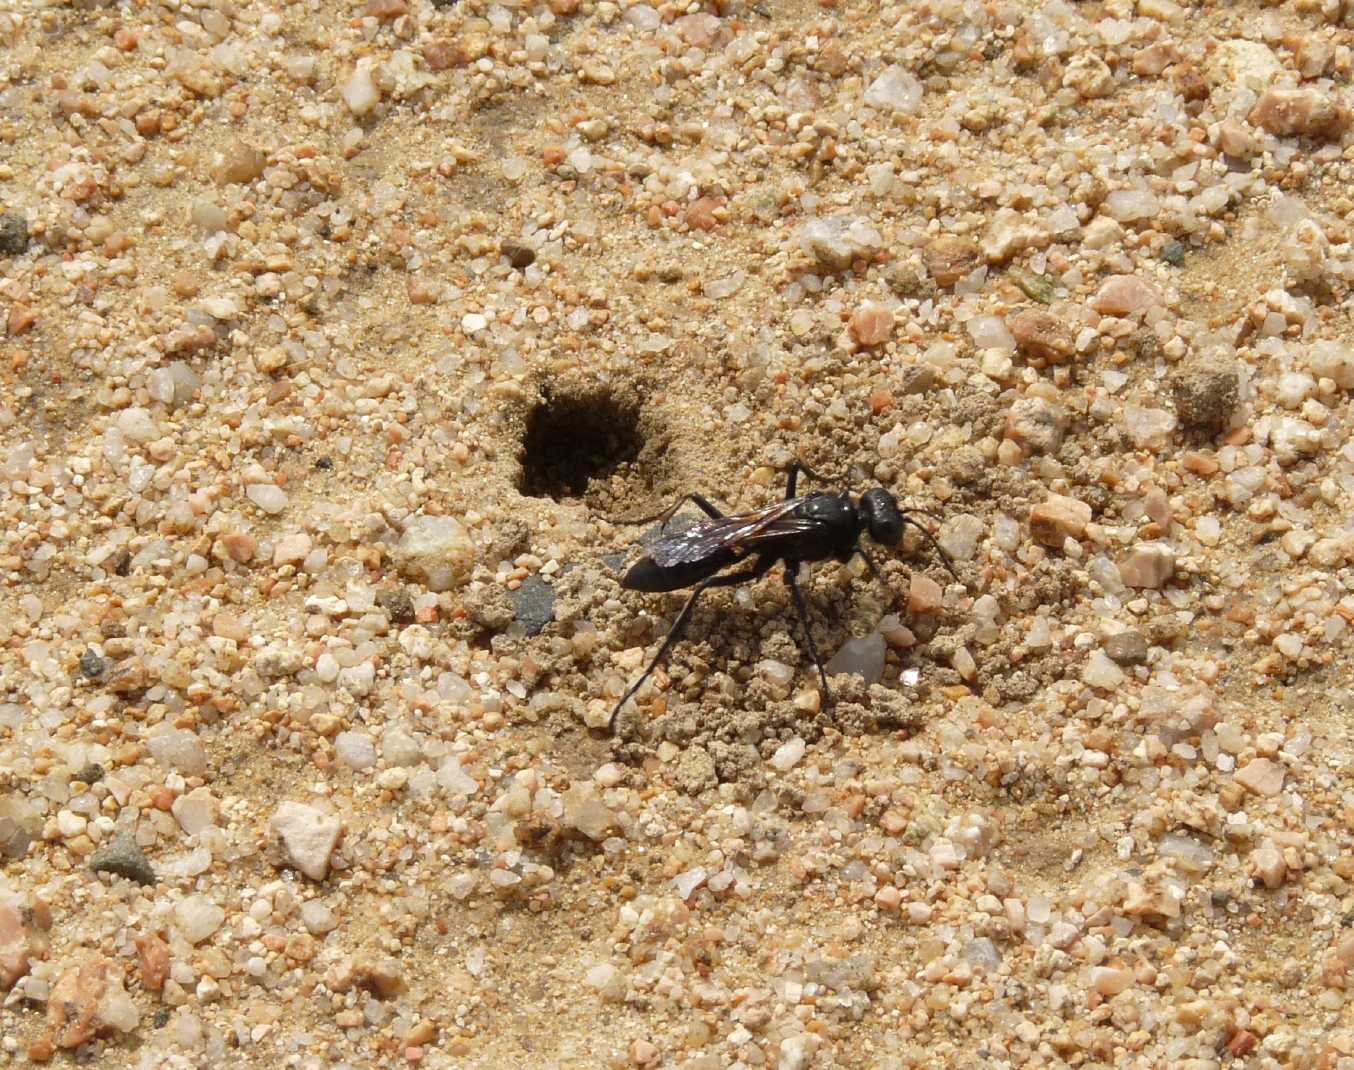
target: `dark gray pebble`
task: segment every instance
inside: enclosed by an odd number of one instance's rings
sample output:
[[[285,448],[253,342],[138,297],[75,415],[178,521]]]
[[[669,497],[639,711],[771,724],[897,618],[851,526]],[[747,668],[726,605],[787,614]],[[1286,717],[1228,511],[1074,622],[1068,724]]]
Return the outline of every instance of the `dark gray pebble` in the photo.
[[[80,657],[78,665],[81,673],[86,677],[92,679],[102,676],[106,668],[104,660],[97,655],[93,649],[87,648]]]
[[[123,834],[106,847],[95,852],[90,858],[90,869],[96,873],[106,872],[132,880],[143,885],[156,884],[156,876],[146,856],[131,835]]]
[[[0,256],[19,256],[27,250],[29,242],[29,231],[26,218],[17,212],[0,213]]]
[[[517,589],[507,593],[514,610],[516,622],[522,626],[528,636],[538,635],[548,623],[554,619],[555,592],[548,581],[538,575],[531,575],[526,578]]]

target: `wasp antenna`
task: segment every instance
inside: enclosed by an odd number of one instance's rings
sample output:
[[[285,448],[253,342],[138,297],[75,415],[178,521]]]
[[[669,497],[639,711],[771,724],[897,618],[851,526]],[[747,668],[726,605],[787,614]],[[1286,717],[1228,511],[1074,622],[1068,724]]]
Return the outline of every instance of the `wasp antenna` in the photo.
[[[922,512],[919,510],[910,510],[902,515],[903,524],[915,527],[925,537],[941,559],[947,569],[956,581],[962,583],[950,556],[939,543],[935,536],[923,525],[911,517],[911,513]]]

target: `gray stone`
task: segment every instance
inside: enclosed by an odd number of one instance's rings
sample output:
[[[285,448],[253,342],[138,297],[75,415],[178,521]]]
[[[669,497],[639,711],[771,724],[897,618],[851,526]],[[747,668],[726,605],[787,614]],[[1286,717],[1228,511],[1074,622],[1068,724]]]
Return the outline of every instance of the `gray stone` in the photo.
[[[530,637],[539,634],[554,618],[555,593],[551,584],[539,575],[531,575],[526,578],[517,589],[509,592],[508,596],[514,610],[516,621]]]
[[[385,611],[392,621],[401,622],[414,620],[415,609],[412,597],[407,588],[400,586],[382,589],[376,593],[376,603]]]
[[[1138,665],[1145,664],[1148,658],[1149,644],[1143,635],[1136,631],[1129,631],[1108,636],[1101,645],[1107,656],[1120,665]]]
[[[1228,428],[1239,401],[1239,381],[1235,363],[1218,360],[1192,362],[1181,369],[1173,378],[1171,383],[1172,395],[1177,416],[1183,427],[1203,433],[1216,434]]]
[[[132,880],[143,885],[153,885],[157,878],[146,856],[131,835],[125,834],[120,836],[110,844],[94,852],[90,857],[90,869],[96,873],[106,872]]]
[[[91,649],[87,648],[79,658],[78,665],[81,674],[88,678],[93,679],[102,676],[106,668],[106,663]]]
[[[20,256],[27,250],[30,235],[26,218],[19,213],[7,212],[0,215],[0,256]]]

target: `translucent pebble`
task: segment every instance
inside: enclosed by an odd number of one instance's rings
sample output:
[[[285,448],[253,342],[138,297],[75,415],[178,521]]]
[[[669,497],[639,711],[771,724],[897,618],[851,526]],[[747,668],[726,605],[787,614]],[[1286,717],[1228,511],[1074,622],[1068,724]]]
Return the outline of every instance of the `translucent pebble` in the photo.
[[[802,758],[806,750],[806,743],[801,737],[795,737],[779,746],[770,759],[770,763],[776,770],[787,771],[795,766]]]
[[[421,745],[415,738],[401,728],[397,727],[385,730],[381,743],[381,753],[387,764],[394,766],[410,766],[418,764],[422,759]]]
[[[251,484],[246,489],[246,496],[253,504],[266,513],[275,514],[282,512],[288,504],[288,498],[285,492],[279,487],[273,484]]]
[[[372,79],[368,65],[359,65],[341,86],[340,92],[350,111],[357,116],[364,116],[372,111],[381,98],[380,93]]]
[[[885,644],[883,636],[877,633],[865,637],[848,640],[827,663],[826,670],[829,674],[844,673],[853,673],[862,677],[869,683],[875,683],[881,678],[885,659]]]
[[[885,69],[867,88],[864,95],[864,102],[871,107],[888,110],[903,114],[913,114],[920,104],[923,92],[922,83],[910,72],[897,64]]]
[[[996,349],[1008,352],[1014,351],[1016,347],[1015,339],[1002,318],[994,315],[976,316],[968,321],[967,328],[975,346],[981,349]]]
[[[446,791],[453,795],[474,795],[479,789],[479,782],[461,768],[459,758],[448,758],[437,770],[437,784]]]
[[[746,280],[746,273],[742,271],[735,271],[728,275],[708,280],[703,285],[703,293],[708,297],[716,300],[726,298],[736,293],[743,285]]]
[[[645,31],[651,31],[658,28],[661,23],[661,16],[653,7],[647,4],[636,4],[626,10],[623,21],[638,30]]]
[[[1277,397],[1280,403],[1288,408],[1299,408],[1307,398],[1311,396],[1315,388],[1315,382],[1311,376],[1303,373],[1290,372],[1281,376],[1278,384]]]
[[[680,874],[673,880],[673,884],[680,898],[687,899],[706,881],[707,873],[704,868],[697,867]]]
[[[1197,875],[1207,872],[1214,863],[1214,853],[1209,847],[1192,836],[1182,833],[1171,832],[1163,835],[1157,845],[1158,855],[1171,859],[1188,872]]]
[[[956,561],[967,561],[973,559],[984,530],[982,521],[978,517],[971,514],[957,514],[946,519],[938,540],[947,553]]]
[[[159,764],[185,776],[201,776],[207,769],[206,751],[202,743],[194,733],[186,729],[172,729],[150,737],[147,744],[152,756]]]
[[[1112,218],[1120,222],[1126,222],[1151,218],[1159,212],[1160,204],[1156,195],[1147,191],[1133,190],[1121,190],[1108,193],[1104,203],[1107,214]]]
[[[223,923],[226,911],[201,895],[194,895],[179,902],[174,909],[174,916],[177,927],[189,943],[197,944],[211,936]]]
[[[354,732],[342,732],[335,738],[335,751],[338,758],[342,763],[357,771],[364,771],[375,767],[377,757],[375,745],[366,733]]]
[[[1102,650],[1096,650],[1091,656],[1082,674],[1083,683],[1104,690],[1113,690],[1121,686],[1125,679],[1125,674]]]
[[[301,905],[300,912],[301,921],[312,935],[322,935],[331,931],[337,926],[338,920],[334,911],[326,904],[319,900],[308,900]]]

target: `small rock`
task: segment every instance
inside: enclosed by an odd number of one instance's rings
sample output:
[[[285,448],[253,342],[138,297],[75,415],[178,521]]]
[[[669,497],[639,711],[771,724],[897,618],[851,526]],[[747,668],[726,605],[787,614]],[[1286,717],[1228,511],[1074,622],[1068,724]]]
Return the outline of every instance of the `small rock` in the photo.
[[[147,745],[151,755],[160,765],[186,776],[202,776],[207,770],[207,761],[205,749],[200,739],[192,731],[185,729],[171,729],[149,738]]]
[[[868,683],[876,683],[882,676],[885,660],[885,638],[877,632],[864,637],[849,639],[826,664],[825,669],[828,675],[841,673],[859,675]]]
[[[467,581],[474,565],[475,549],[465,528],[454,518],[447,516],[422,516],[409,519],[403,535],[392,551],[392,560],[401,573],[412,580],[424,582],[430,591],[444,591]]]
[[[1250,871],[1255,878],[1260,880],[1267,888],[1273,890],[1279,888],[1284,882],[1288,870],[1281,851],[1272,843],[1266,842],[1252,851],[1250,857]]]
[[[136,882],[143,885],[152,885],[156,883],[156,875],[144,853],[130,834],[123,834],[106,846],[94,852],[90,857],[90,869],[96,873],[107,872]]]
[[[1139,546],[1118,563],[1121,580],[1126,586],[1143,589],[1160,589],[1173,576],[1175,565],[1175,553],[1169,546],[1161,543],[1148,543]]]
[[[303,561],[311,551],[312,545],[311,537],[304,533],[294,533],[279,538],[274,548],[273,565],[277,567],[288,564],[293,564]]]
[[[980,251],[976,242],[969,238],[951,235],[941,235],[932,241],[924,250],[923,257],[927,270],[938,285],[949,287],[973,272],[980,264]]]
[[[1111,998],[1121,993],[1131,986],[1133,982],[1133,972],[1127,968],[1098,966],[1091,969],[1090,974],[1090,980],[1092,988],[1101,995]]]
[[[1066,415],[1062,408],[1040,397],[1016,399],[1008,413],[1004,435],[1031,454],[1055,454],[1061,446],[1066,427]]]
[[[174,908],[175,923],[186,940],[193,944],[201,943],[217,931],[225,920],[225,910],[202,895],[193,895],[177,903]]]
[[[340,87],[340,92],[346,105],[355,116],[361,117],[370,113],[381,100],[381,93],[373,81],[368,64],[360,64]]]
[[[415,608],[412,596],[406,587],[400,586],[380,589],[375,596],[377,605],[383,609],[392,621],[403,623],[414,619],[415,613]]]
[[[1047,304],[1052,301],[1056,294],[1056,286],[1045,276],[1034,273],[1018,266],[1011,266],[1007,271],[1007,275],[1021,290],[1027,297],[1043,304]]]
[[[1031,222],[1021,213],[1009,208],[1004,207],[997,210],[982,240],[981,246],[983,256],[987,263],[993,265],[1004,264],[1026,249],[1046,246],[1050,240],[1050,236],[1041,225]]]
[[[891,337],[894,326],[894,314],[888,307],[872,302],[865,302],[851,317],[849,328],[854,339],[862,346],[870,347],[883,344]]]
[[[1178,423],[1176,416],[1168,410],[1134,405],[1126,405],[1123,411],[1124,427],[1135,447],[1150,450],[1161,449],[1169,445]]]
[[[222,545],[227,555],[236,562],[243,564],[251,560],[257,547],[257,539],[251,534],[240,532],[230,532],[222,536]]]
[[[288,496],[280,487],[270,483],[252,484],[246,487],[246,497],[263,512],[273,515],[280,513],[285,509],[288,503]]]
[[[1108,65],[1098,57],[1088,52],[1083,52],[1074,56],[1067,65],[1063,78],[1063,85],[1073,90],[1083,99],[1095,99],[1109,96],[1114,90],[1114,77]]]
[[[381,742],[381,755],[389,767],[410,767],[420,764],[422,760],[422,747],[418,740],[407,731],[397,726],[387,726],[382,735]]]
[[[1182,367],[1172,379],[1171,386],[1175,410],[1181,425],[1192,430],[1214,434],[1226,430],[1230,424],[1239,401],[1239,381],[1235,364],[1213,360],[1193,362]]]
[[[848,217],[809,219],[798,231],[799,246],[825,271],[833,273],[847,270],[857,258],[868,259],[881,247],[882,237],[867,221]]]
[[[1162,303],[1162,298],[1154,287],[1134,275],[1110,275],[1091,300],[1091,307],[1104,316],[1126,317]]]
[[[272,820],[272,830],[279,838],[291,864],[313,880],[323,880],[328,873],[331,855],[339,840],[342,829],[339,820],[311,806],[287,800],[279,806]]]
[[[922,574],[913,573],[910,580],[909,595],[909,611],[915,615],[933,613],[941,607],[943,600],[943,589],[937,582]]]
[[[53,921],[47,903],[29,894],[6,891],[0,895],[0,992],[8,992],[20,978],[27,974],[32,960],[46,958],[49,946],[48,931]]]
[[[87,648],[79,659],[78,666],[82,675],[91,680],[102,676],[106,669],[106,663],[91,649]]]
[[[1143,635],[1136,631],[1127,631],[1106,637],[1102,644],[1102,649],[1109,658],[1120,665],[1140,665],[1146,663],[1149,652],[1149,644]]]
[[[150,991],[158,992],[162,990],[169,975],[171,963],[171,957],[168,945],[158,935],[138,935],[134,941],[139,957],[139,972],[143,987]]]
[[[339,761],[353,770],[361,772],[374,768],[377,760],[376,748],[370,737],[362,732],[349,731],[339,733],[334,741],[335,751]]]
[[[1126,678],[1124,672],[1102,651],[1098,650],[1093,652],[1082,674],[1082,681],[1090,686],[1110,692],[1121,686]]]
[[[1090,506],[1074,498],[1050,493],[1047,500],[1034,506],[1030,514],[1031,533],[1036,540],[1047,546],[1061,548],[1067,538],[1079,540],[1084,536],[1087,524],[1091,521],[1092,511]]]
[[[629,1057],[632,1065],[639,1068],[648,1068],[656,1065],[660,1054],[658,1048],[651,1042],[645,1039],[637,1039],[631,1043],[629,1050]]]
[[[528,637],[538,635],[554,618],[555,595],[553,585],[542,576],[534,574],[522,581],[517,589],[508,592],[508,598],[513,608],[516,623],[521,625]]]
[[[301,921],[312,935],[319,936],[326,934],[336,928],[338,924],[338,918],[333,909],[320,900],[307,900],[301,905],[300,912]]]
[[[1241,122],[1232,116],[1219,123],[1218,134],[1218,144],[1223,153],[1237,159],[1249,159],[1259,151],[1257,140]]]
[[[1264,797],[1275,797],[1281,792],[1285,777],[1285,771],[1282,765],[1268,758],[1261,757],[1252,760],[1235,773],[1235,780],[1251,792]]]
[[[604,999],[618,1001],[623,998],[626,986],[625,977],[618,968],[609,963],[601,963],[589,968],[584,977],[584,983]]]
[[[773,754],[769,761],[772,767],[780,771],[787,771],[793,768],[802,758],[806,750],[806,742],[801,738],[797,736],[779,746]]]
[[[615,815],[595,797],[590,788],[586,786],[576,786],[565,793],[563,823],[595,841],[600,841],[615,824]]]
[[[213,169],[213,176],[219,184],[248,184],[262,175],[267,163],[267,155],[261,150],[242,141],[237,141],[231,145],[219,156]]]
[[[208,789],[203,786],[175,799],[171,806],[171,813],[187,835],[196,835],[215,825],[216,815],[216,802]]]
[[[1071,360],[1075,354],[1075,341],[1072,331],[1061,319],[1041,309],[1025,309],[1013,317],[1007,324],[1016,342],[1017,348],[1028,356],[1053,363],[1061,363]]]
[[[0,213],[0,256],[20,256],[26,251],[29,243],[29,230],[26,217],[16,212]]]
[[[1349,113],[1345,108],[1324,94],[1313,89],[1270,89],[1261,96],[1247,116],[1249,122],[1278,137],[1306,136],[1324,140],[1338,140],[1349,124]]]
[[[58,1047],[66,1049],[77,1048],[97,1035],[107,1025],[100,1018],[100,1006],[109,987],[114,968],[112,961],[98,956],[65,971],[53,987],[48,1000],[47,1017],[48,1035]],[[116,988],[121,989],[120,980]]]
[[[914,114],[919,107],[923,94],[923,85],[913,74],[901,66],[893,65],[883,70],[867,87],[864,94],[864,102],[871,107],[899,114]]]

